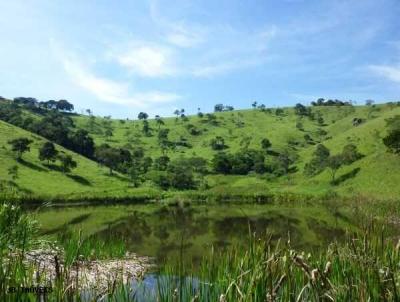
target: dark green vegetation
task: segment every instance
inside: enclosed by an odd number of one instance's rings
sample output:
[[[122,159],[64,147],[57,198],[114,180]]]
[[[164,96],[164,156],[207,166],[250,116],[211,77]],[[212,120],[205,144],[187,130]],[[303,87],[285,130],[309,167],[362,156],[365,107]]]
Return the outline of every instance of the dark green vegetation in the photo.
[[[136,120],[116,120],[109,117],[95,117],[90,109],[87,116],[70,113],[74,106],[65,101],[38,102],[31,98],[17,98],[12,101],[4,100],[0,101],[0,145],[0,155],[2,188],[22,198],[48,198],[82,200],[115,198],[140,200],[159,199],[185,190],[188,198],[193,195],[225,196],[239,195],[243,198],[257,194],[291,194],[307,196],[323,196],[334,191],[343,196],[365,195],[380,199],[397,199],[400,193],[399,152],[400,107],[398,103],[389,103],[380,105],[352,106],[349,102],[319,99],[310,107],[298,104],[293,108],[270,109],[264,105],[252,104],[253,109],[236,111],[230,106],[217,104],[214,113],[205,114],[199,111],[196,116],[186,116],[184,109],[173,112],[177,117],[149,119],[148,113],[141,112]]]

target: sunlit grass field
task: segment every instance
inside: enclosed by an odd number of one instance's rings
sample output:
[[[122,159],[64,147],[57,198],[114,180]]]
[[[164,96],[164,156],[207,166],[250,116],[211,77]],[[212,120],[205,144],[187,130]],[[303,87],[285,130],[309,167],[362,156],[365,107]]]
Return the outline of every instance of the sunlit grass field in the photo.
[[[169,140],[174,141],[184,138],[192,147],[178,147],[174,150],[170,150],[166,153],[171,159],[180,157],[201,156],[210,163],[215,152],[210,146],[210,141],[217,136],[223,136],[228,147],[224,152],[239,152],[243,147],[259,149],[262,138],[268,138],[272,143],[271,150],[279,152],[289,149],[297,157],[292,167],[292,172],[285,176],[277,177],[268,174],[230,175],[221,175],[209,174],[204,177],[208,187],[204,191],[221,194],[233,193],[252,194],[259,192],[287,192],[297,194],[320,196],[334,191],[344,196],[364,195],[380,199],[396,199],[400,194],[400,161],[397,155],[387,152],[382,140],[386,133],[385,123],[386,119],[400,114],[400,107],[385,104],[374,106],[313,107],[312,111],[325,120],[322,125],[307,118],[299,119],[292,108],[285,108],[283,116],[277,116],[274,111],[244,110],[215,113],[217,124],[213,125],[205,121],[207,117],[189,116],[187,122],[175,117],[163,119],[165,125],[158,125],[154,119],[148,119],[153,135],[145,136],[142,131],[142,120],[111,120],[113,136],[106,138],[102,133],[104,119],[100,117],[95,118],[94,126],[89,126],[89,117],[81,115],[72,116],[78,127],[88,130],[94,138],[97,145],[102,143],[129,148],[142,147],[146,155],[155,158],[161,155],[157,137],[158,128],[169,129]],[[11,180],[7,170],[14,165],[18,166],[18,177],[14,182],[21,191],[47,197],[59,196],[77,199],[89,196],[105,197],[110,196],[161,196],[161,190],[150,181],[146,181],[138,188],[132,188],[127,176],[116,173],[111,177],[107,169],[88,159],[73,153],[58,146],[57,149],[73,155],[79,166],[67,175],[50,168],[38,160],[38,149],[46,140],[4,122],[0,122],[0,180]],[[304,166],[310,159],[317,143],[322,143],[330,149],[333,154],[340,152],[345,144],[351,143],[355,144],[364,157],[348,166],[344,166],[338,171],[339,184],[331,186],[329,172],[325,171],[314,177],[304,176]],[[34,140],[30,152],[23,154],[24,162],[18,164],[6,141],[19,137],[28,137]],[[201,131],[199,135],[191,135],[186,128],[189,123]],[[361,125],[353,126],[352,121],[355,117],[365,119]],[[303,135],[309,135],[314,143],[307,143]],[[326,136],[318,134],[319,129],[326,131]],[[302,130],[295,126],[299,121],[302,125]]]

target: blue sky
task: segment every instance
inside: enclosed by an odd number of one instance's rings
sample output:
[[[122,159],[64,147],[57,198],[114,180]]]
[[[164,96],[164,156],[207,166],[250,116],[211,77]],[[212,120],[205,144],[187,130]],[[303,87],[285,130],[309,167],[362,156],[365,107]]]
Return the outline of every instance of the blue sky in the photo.
[[[232,105],[236,108],[248,108],[253,100],[271,106],[293,105],[298,102],[308,103],[319,97],[354,100],[361,104],[366,98],[378,101],[400,100],[400,0],[295,0],[257,1],[247,0],[195,1],[187,0],[169,1],[47,0],[0,1],[0,95],[5,97],[30,96],[43,100],[66,98],[74,104],[78,112],[90,107],[97,115],[134,118],[140,110],[151,114],[171,115],[175,108],[185,108],[188,113],[196,113],[198,106],[203,111],[211,111],[216,103]]]

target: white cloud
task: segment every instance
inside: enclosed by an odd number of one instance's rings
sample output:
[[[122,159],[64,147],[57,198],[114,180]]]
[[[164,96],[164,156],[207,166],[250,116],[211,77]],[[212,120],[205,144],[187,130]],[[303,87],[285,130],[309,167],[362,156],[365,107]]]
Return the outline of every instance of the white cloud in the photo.
[[[172,55],[170,50],[162,47],[150,46],[137,46],[139,47],[134,47],[127,51],[121,54],[115,56],[119,64],[128,68],[134,73],[146,77],[158,77],[162,76],[171,75],[175,73],[175,69],[173,66],[171,57]]]
[[[370,65],[369,68],[371,70],[378,75],[379,75],[389,80],[400,83],[400,65],[395,66],[383,65]]]
[[[222,61],[218,63],[214,64],[200,66],[196,67],[192,70],[191,74],[197,77],[212,77],[218,75],[224,74],[238,69],[246,68],[257,65],[262,63],[262,59],[247,60],[249,59],[244,59],[240,60],[226,62]]]
[[[146,107],[151,104],[158,104],[177,100],[179,96],[175,94],[156,91],[129,93],[129,84],[115,81],[105,78],[99,77],[89,71],[78,62],[69,58],[63,57],[62,61],[65,69],[75,83],[93,95],[100,100],[111,103],[123,105],[132,105],[140,107]]]
[[[179,47],[186,48],[193,47],[203,42],[203,37],[198,33],[194,31],[191,31],[182,27],[176,27],[176,28],[168,33],[167,32],[166,40],[170,43],[174,45]]]

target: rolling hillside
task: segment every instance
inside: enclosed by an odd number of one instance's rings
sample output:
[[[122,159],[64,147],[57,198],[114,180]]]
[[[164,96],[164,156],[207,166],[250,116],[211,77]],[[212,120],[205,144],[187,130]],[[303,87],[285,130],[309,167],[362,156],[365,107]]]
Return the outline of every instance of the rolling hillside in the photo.
[[[14,181],[19,191],[46,197],[60,195],[68,197],[84,195],[87,196],[100,195],[104,196],[111,195],[116,195],[128,189],[128,180],[119,174],[112,176],[108,176],[108,169],[100,167],[97,163],[56,145],[57,150],[70,154],[77,163],[77,168],[65,174],[57,169],[57,162],[53,166],[49,166],[44,162],[39,161],[38,156],[38,149],[46,140],[43,138],[7,123],[0,121],[0,179],[9,181],[8,169],[14,166],[18,166],[18,178]],[[30,147],[30,152],[23,153],[23,161],[17,161],[7,142],[7,141],[20,137],[26,137],[34,141]]]
[[[100,133],[104,119],[96,116],[94,129],[88,126],[90,124],[87,116],[75,117],[76,124],[89,131],[94,138],[97,144],[105,143],[115,146],[142,146],[149,155],[156,157],[162,155],[157,140],[158,127],[170,129],[169,140],[179,140],[182,136],[192,147],[179,147],[173,152],[168,152],[168,157],[193,156],[200,156],[210,160],[217,151],[211,150],[210,141],[217,136],[223,137],[228,147],[224,152],[239,152],[247,143],[249,148],[260,149],[260,143],[263,138],[267,138],[271,141],[273,150],[280,152],[288,148],[298,156],[295,165],[297,172],[278,178],[259,175],[211,175],[207,176],[211,191],[224,192],[232,191],[249,192],[268,190],[277,191],[286,191],[311,194],[322,194],[333,190],[345,195],[362,194],[378,198],[398,198],[400,194],[400,157],[388,152],[381,139],[386,134],[385,119],[400,114],[400,106],[394,107],[386,104],[374,106],[358,106],[350,107],[322,106],[312,107],[313,112],[325,120],[322,126],[315,121],[305,118],[300,119],[303,130],[299,130],[295,124],[300,120],[292,108],[285,108],[283,116],[277,116],[274,111],[247,110],[215,113],[217,124],[215,125],[205,122],[206,117],[190,116],[186,122],[180,118],[163,118],[164,125],[159,126],[154,118],[149,120],[150,127],[153,129],[151,137],[144,136],[142,132],[142,121],[118,120],[111,120],[113,136],[106,138]],[[330,178],[327,170],[314,177],[306,177],[303,172],[305,163],[309,161],[317,143],[322,143],[330,149],[333,154],[340,152],[345,144],[354,143],[365,157],[360,160],[339,170],[338,177],[344,181],[333,187],[329,182]],[[201,131],[200,135],[191,135],[188,130],[189,123]],[[364,120],[360,125],[354,126],[352,121],[355,117]],[[304,137],[307,133],[314,141],[308,144]],[[319,129],[326,131],[325,135],[319,135]]]
[[[185,142],[166,152],[170,159],[195,156],[204,158],[210,163],[216,151],[210,147],[211,141],[218,136],[223,138],[227,147],[223,152],[232,153],[239,152],[245,148],[261,150],[261,139],[267,138],[272,142],[271,153],[289,152],[295,159],[289,174],[278,177],[270,174],[224,175],[209,173],[204,177],[208,185],[203,191],[223,193],[291,192],[302,194],[325,194],[331,190],[343,195],[361,194],[376,198],[400,198],[400,156],[388,152],[382,141],[386,131],[385,119],[400,114],[400,107],[386,104],[374,106],[320,106],[312,107],[312,112],[318,119],[301,118],[295,114],[294,108],[285,108],[282,114],[276,114],[275,109],[262,111],[258,109],[220,112],[211,115],[163,118],[161,123],[154,119],[147,119],[151,130],[149,135],[143,135],[143,120],[120,120],[82,115],[72,115],[77,127],[87,130],[94,139],[97,146],[106,143],[115,147],[123,147],[130,150],[138,146],[142,147],[146,155],[154,159],[162,155],[158,139],[159,129],[169,129],[168,139],[173,142]],[[38,160],[38,149],[43,143],[45,139],[7,123],[0,121],[0,179],[6,180],[11,177],[6,173],[13,164],[18,166],[18,177],[15,181],[20,190],[48,196],[63,195],[73,196],[88,195],[132,195],[149,192],[162,192],[152,181],[146,181],[138,188],[134,188],[130,185],[128,177],[117,173],[113,176],[108,176],[108,169],[101,167],[95,162],[58,146],[57,149],[72,154],[79,166],[67,175],[47,166]],[[353,143],[364,156],[359,160],[338,170],[338,185],[330,185],[330,176],[327,170],[313,177],[304,176],[304,165],[309,162],[318,142],[324,144],[334,154],[339,153],[346,144]],[[18,164],[6,141],[18,137],[28,137],[34,140],[30,152],[24,154],[24,162]],[[352,124],[354,118],[362,119],[362,123],[356,126]],[[106,135],[106,128],[110,129],[112,134]],[[272,157],[268,154],[267,161]]]

